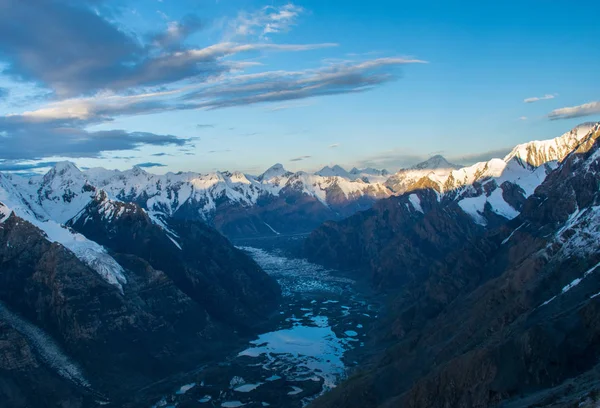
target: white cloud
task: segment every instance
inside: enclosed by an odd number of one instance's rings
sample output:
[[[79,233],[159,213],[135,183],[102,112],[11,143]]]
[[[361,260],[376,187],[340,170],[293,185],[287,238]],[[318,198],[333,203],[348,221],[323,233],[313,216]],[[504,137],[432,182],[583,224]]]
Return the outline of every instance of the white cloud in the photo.
[[[280,7],[266,6],[255,12],[240,12],[236,18],[229,23],[229,37],[245,37],[256,36],[264,39],[267,35],[281,33],[289,31],[296,23],[298,17],[306,11],[301,7],[290,3]]]
[[[522,121],[528,120],[528,117],[524,116],[522,116],[518,119]]]
[[[330,148],[337,148],[341,145],[339,143],[335,143],[328,146]]]
[[[547,115],[551,120],[566,119],[574,118],[593,115],[600,114],[600,101],[594,101],[596,102],[591,102],[577,106],[570,107],[566,107],[554,110]]]
[[[89,97],[71,98],[47,104],[38,109],[21,113],[13,116],[29,122],[49,122],[59,120],[66,120],[93,123],[112,120],[116,116],[143,114],[165,111],[196,109],[215,109],[272,102],[280,103],[268,110],[273,111],[310,106],[311,103],[293,102],[298,100],[322,96],[362,92],[399,78],[395,70],[401,65],[424,62],[419,60],[396,58],[382,58],[353,64],[344,63],[299,71],[270,71],[253,74],[238,74],[234,72],[226,75],[216,76],[209,81],[156,92],[149,92],[132,95],[122,95],[111,92],[101,92]],[[246,45],[235,45],[219,44],[205,49],[188,51],[194,55],[181,56],[181,58],[212,59],[248,49]],[[255,44],[252,48],[259,48],[301,50],[308,46],[296,45],[288,47],[284,45]]]
[[[529,103],[538,102],[538,101],[554,99],[557,95],[558,94],[546,94],[546,95],[539,97],[532,97],[524,99],[525,104],[526,103]]]

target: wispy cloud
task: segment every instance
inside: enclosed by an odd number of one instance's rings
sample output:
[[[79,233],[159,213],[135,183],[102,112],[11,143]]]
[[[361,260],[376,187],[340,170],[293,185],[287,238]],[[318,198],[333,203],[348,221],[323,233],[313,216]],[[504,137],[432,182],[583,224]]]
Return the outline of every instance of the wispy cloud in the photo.
[[[154,46],[165,49],[172,50],[180,49],[182,46],[182,42],[190,35],[204,28],[204,25],[200,18],[194,15],[187,15],[179,21],[168,21],[166,29],[164,31],[156,33],[151,36],[151,41]],[[164,18],[168,18],[169,17],[163,14]]]
[[[546,94],[546,95],[539,97],[532,97],[524,99],[525,104],[526,103],[529,103],[538,102],[538,101],[554,99],[557,95],[558,94]]]
[[[268,108],[267,110],[271,112],[275,112],[285,110],[291,109],[298,108],[313,106],[313,104],[286,104],[282,105],[278,105],[273,107]]]
[[[9,161],[0,162],[0,171],[21,171],[32,170],[51,167],[57,163],[54,161],[50,161],[38,162],[32,163],[9,160]]]
[[[270,102],[290,101],[321,96],[363,92],[398,78],[398,72],[394,70],[402,65],[420,63],[425,62],[417,59],[395,58],[382,58],[358,63],[342,63],[335,65],[329,65],[322,68],[302,71],[277,71],[235,76],[210,87],[188,93],[184,97],[188,104],[196,108],[214,109]]]
[[[43,107],[34,111],[25,112],[21,115],[32,121],[46,121],[74,119],[87,122],[109,122],[116,116],[154,113],[172,110],[201,109],[216,109],[272,102],[290,101],[321,96],[363,92],[398,78],[397,68],[404,65],[425,62],[420,60],[400,58],[381,58],[357,63],[341,63],[320,68],[300,71],[271,71],[254,74],[242,74],[224,77],[206,84],[202,84],[170,90],[129,95],[120,95],[104,92],[91,97],[73,98],[50,103]]]
[[[393,149],[374,154],[366,157],[354,164],[359,168],[376,168],[399,169],[408,167],[428,159],[427,155],[413,152],[403,149]]]
[[[253,37],[264,38],[271,34],[275,34],[289,31],[291,27],[295,25],[299,16],[306,11],[301,7],[290,3],[281,7],[266,6],[257,11],[251,12],[243,11],[238,14],[238,16],[229,23],[228,36],[233,37]]]
[[[364,92],[399,78],[399,67],[426,62],[411,58],[380,58],[356,62],[346,61],[323,63],[321,67],[296,71],[271,71],[246,74],[245,69],[258,63],[251,58],[273,52],[302,52],[338,46],[334,43],[302,44],[274,44],[266,36],[285,32],[295,25],[305,9],[290,3],[280,7],[269,6],[252,13],[240,13],[233,24],[238,35],[230,41],[225,41],[202,48],[187,44],[192,34],[203,28],[203,21],[192,15],[174,21],[165,15],[166,27],[162,30],[147,34],[133,33],[98,11],[97,0],[82,3],[71,1],[45,1],[33,2],[0,0],[0,53],[5,74],[15,81],[33,86],[44,93],[45,104],[38,100],[34,109],[0,118],[0,159],[24,160],[56,156],[75,157],[99,157],[104,152],[132,149],[145,145],[160,146],[189,144],[190,140],[171,135],[162,135],[116,129],[97,131],[90,130],[90,125],[109,124],[117,117],[194,109],[208,110],[267,103],[281,103],[273,111],[309,105],[290,102],[308,98]],[[199,124],[197,128],[207,128],[214,125]],[[27,21],[27,24],[14,24],[14,21]]]
[[[337,148],[341,145],[339,143],[335,143],[328,146],[330,148]]]
[[[301,156],[296,158],[290,159],[290,162],[296,162],[308,159],[312,157],[313,156],[309,156],[308,155],[304,156]]]
[[[200,129],[213,128],[216,126],[212,124],[197,124],[197,126],[196,127]]]
[[[523,121],[528,120],[528,117],[524,116],[520,116],[522,117],[519,117],[519,120]]]
[[[512,149],[512,147],[507,147],[505,148],[497,149],[463,155],[449,156],[448,159],[451,162],[466,165],[475,164],[473,163],[489,161],[494,158],[504,158]]]
[[[157,153],[151,154],[151,156],[158,157],[172,156],[172,154],[165,153],[161,152],[162,153]]]
[[[582,117],[600,114],[600,101],[594,101],[596,102],[591,102],[577,106],[570,107],[566,107],[554,110],[548,114],[548,118],[552,120],[566,119]]]
[[[71,121],[60,120],[40,122],[33,122],[22,116],[0,117],[0,150],[0,159],[15,160],[30,160],[56,156],[69,157],[100,157],[102,152],[134,149],[143,145],[164,146],[172,145],[181,146],[188,144],[191,139],[184,139],[171,135],[162,135],[146,132],[130,132],[123,130],[90,131],[78,126]]]
[[[145,168],[166,167],[166,165],[161,163],[153,162],[144,162],[142,163],[136,164],[136,167]]]
[[[194,17],[186,17],[180,22],[172,22],[164,32],[154,35],[152,41],[164,51],[158,53],[151,47],[145,47],[138,40],[92,10],[70,2],[43,1],[39,2],[9,1],[0,14],[0,50],[9,64],[7,73],[17,79],[40,82],[61,96],[66,97],[92,93],[104,90],[121,91],[136,87],[158,86],[192,78],[196,81],[206,80],[236,69],[239,65],[231,61],[223,61],[225,57],[241,53],[265,51],[298,51],[318,48],[325,45],[296,45],[219,43],[202,49],[186,49],[181,43],[188,35],[202,27],[201,21]],[[27,21],[29,24],[13,24],[14,21]]]
[[[404,149],[394,149],[375,154],[365,158],[356,163],[357,168],[371,167],[374,168],[383,168],[395,170],[404,168],[408,168],[414,165],[429,159],[431,155],[443,153],[441,152],[432,152],[428,154],[416,152]],[[487,161],[493,158],[503,158],[513,149],[508,147],[499,149],[460,155],[449,155],[445,158],[450,162],[465,165],[469,165],[478,162]]]

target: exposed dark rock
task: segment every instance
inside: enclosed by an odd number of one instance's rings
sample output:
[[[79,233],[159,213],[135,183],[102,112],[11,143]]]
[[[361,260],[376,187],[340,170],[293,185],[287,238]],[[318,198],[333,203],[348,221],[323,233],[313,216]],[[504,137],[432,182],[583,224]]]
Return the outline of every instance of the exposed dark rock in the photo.
[[[435,260],[417,281],[407,283],[397,292],[381,331],[380,343],[388,345],[385,352],[374,361],[371,366],[314,403],[313,407],[486,407],[504,404],[512,407],[533,406],[590,406],[600,385],[597,373],[600,354],[600,251],[597,209],[600,204],[600,146],[597,141],[600,132],[597,128],[546,180],[523,205],[522,214],[506,225],[493,228],[473,239],[465,238],[459,249]],[[405,248],[396,246],[404,254]]]
[[[393,287],[417,280],[433,261],[441,258],[468,240],[483,232],[483,228],[477,225],[455,205],[444,205],[438,201],[437,194],[431,190],[421,190],[414,194],[423,212],[415,208],[408,195],[390,198],[376,203],[372,209],[355,215],[337,223],[333,222],[326,223],[310,235],[305,242],[305,254],[312,260],[335,268],[370,270],[374,284],[380,288]]]
[[[243,327],[256,318],[265,317],[279,299],[280,291],[276,282],[263,272],[251,258],[231,245],[227,239],[200,221],[172,219],[164,229],[151,221],[146,212],[136,205],[116,202],[107,203],[106,195],[101,195],[95,199],[71,225],[74,229],[118,254],[134,255],[144,260],[154,268],[163,271],[180,290],[207,309],[213,318]],[[110,218],[105,217],[105,205],[115,206],[111,213],[118,215]]]
[[[144,392],[135,392],[170,375],[195,368],[200,364],[227,350],[238,338],[236,331],[250,332],[252,324],[259,322],[268,314],[279,298],[279,287],[250,258],[236,249],[224,238],[203,224],[195,222],[175,222],[173,228],[178,234],[180,250],[161,228],[152,223],[140,208],[132,204],[112,203],[123,207],[121,216],[102,220],[101,194],[73,226],[110,249],[115,258],[125,269],[127,283],[123,285],[123,293],[82,262],[71,252],[59,244],[49,242],[37,228],[13,214],[0,224],[0,300],[11,312],[21,316],[47,334],[80,366],[95,395],[102,395],[121,406],[136,400],[143,405],[148,405]],[[20,390],[40,389],[47,405],[33,406],[77,406],[83,397],[70,388],[74,388],[46,366],[35,370],[33,362],[21,370],[12,364],[5,381],[20,381],[21,374],[31,382],[28,388],[15,383],[14,393],[5,388],[1,398],[16,406],[35,400],[24,398]],[[20,352],[8,349],[6,353],[12,355]],[[56,383],[56,392],[49,389]]]

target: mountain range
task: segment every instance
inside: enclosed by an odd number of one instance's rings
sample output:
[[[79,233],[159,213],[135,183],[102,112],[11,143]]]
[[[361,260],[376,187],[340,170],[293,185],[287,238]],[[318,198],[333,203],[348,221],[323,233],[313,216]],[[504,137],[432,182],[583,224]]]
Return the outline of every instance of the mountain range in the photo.
[[[375,349],[384,349],[359,373],[313,404],[317,407],[405,407],[538,406],[567,406],[587,400],[598,386],[600,330],[600,210],[600,123],[585,123],[557,138],[518,145],[507,156],[461,168],[439,156],[390,175],[386,170],[326,167],[315,173],[289,172],[279,163],[257,176],[236,172],[151,174],[138,167],[125,171],[96,168],[82,171],[70,162],[57,163],[47,174],[28,178],[0,173],[0,396],[13,407],[44,406],[50,399],[54,406],[81,407],[112,403],[116,406],[141,405],[157,380],[189,370],[231,348],[239,340],[256,334],[256,327],[275,311],[282,295],[278,283],[226,238],[311,233],[303,243],[306,257],[314,262],[341,269],[351,277],[365,279],[389,298],[388,310],[374,334]]]
[[[494,159],[467,167],[462,167],[449,163],[441,156],[436,156],[414,166],[391,175],[385,170],[354,168],[349,172],[339,166],[327,167],[313,174],[302,172],[290,173],[279,163],[257,176],[236,172],[217,172],[206,174],[184,172],[161,175],[151,174],[139,167],[124,171],[95,168],[82,171],[70,162],[57,163],[46,175],[26,178],[8,174],[2,175],[3,185],[17,192],[22,202],[41,220],[52,220],[62,225],[75,218],[102,190],[110,200],[138,204],[155,221],[170,219],[191,219],[205,222],[230,238],[258,235],[270,235],[309,232],[326,220],[340,220],[359,211],[369,209],[377,200],[424,188],[431,188],[441,196],[460,202],[461,207],[481,223],[488,222],[481,215],[488,203],[492,211],[506,218],[515,217],[520,205],[543,180],[556,163],[564,158],[589,130],[594,125],[588,122],[555,139],[544,141],[536,141],[517,146],[503,159]]]
[[[457,170],[449,167],[430,173],[427,180],[407,189],[407,193],[377,202],[373,208],[338,222],[328,222],[313,232],[305,243],[305,255],[318,262],[344,268],[350,276],[366,276],[377,288],[390,294],[389,308],[374,335],[376,346],[384,350],[350,379],[311,406],[316,407],[564,407],[597,407],[599,389],[600,293],[600,124],[584,124],[556,139],[517,146],[504,160],[496,160]],[[399,181],[405,173],[394,176]]]

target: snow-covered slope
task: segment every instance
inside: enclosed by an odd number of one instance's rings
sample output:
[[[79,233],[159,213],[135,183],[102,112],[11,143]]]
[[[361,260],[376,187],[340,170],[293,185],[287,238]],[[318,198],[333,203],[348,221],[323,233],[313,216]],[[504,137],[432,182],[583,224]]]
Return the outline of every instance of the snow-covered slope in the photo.
[[[538,167],[544,163],[555,161],[562,161],[581,141],[596,124],[592,122],[588,122],[580,125],[559,137],[552,139],[540,141],[533,141],[518,145],[503,159],[507,162],[514,158],[524,165],[528,165],[534,167]]]
[[[452,164],[439,155],[408,169],[401,170],[388,179],[387,184],[397,195],[425,188],[431,188],[438,192],[440,200],[453,200],[479,224],[486,225],[488,221],[485,213],[494,213],[506,219],[512,219],[519,214],[521,203],[535,191],[553,169],[586,138],[596,125],[592,123],[585,123],[557,138],[541,141],[534,141],[516,146],[504,159],[493,159],[462,168]]]
[[[443,184],[453,170],[461,168],[460,166],[449,163],[444,157],[437,155],[408,169],[402,169],[387,179],[386,185],[393,190],[396,194],[400,194],[426,187],[434,187]]]
[[[355,180],[359,178],[370,183],[376,183],[385,184],[390,175],[390,174],[386,169],[381,170],[370,168],[359,169],[355,167],[349,173]]]
[[[0,218],[0,222],[4,222],[8,217],[12,213],[39,228],[50,242],[57,242],[71,251],[83,262],[99,274],[109,283],[118,287],[122,292],[122,287],[127,281],[122,268],[107,252],[104,247],[71,230],[55,220],[46,218],[48,214],[43,212],[43,207],[20,192],[18,187],[24,188],[28,193],[30,185],[19,178],[7,176],[0,174],[0,210],[3,216]],[[52,214],[63,217],[65,212],[57,211]]]
[[[299,195],[320,204],[320,208],[305,209],[331,215],[325,217],[342,216],[351,212],[368,208],[370,202],[390,196],[391,192],[384,185],[384,172],[366,168],[365,173],[351,174],[337,165],[320,175],[303,172],[291,173],[280,164],[276,164],[259,176],[254,176],[238,172],[216,172],[205,174],[190,172],[168,173],[164,175],[151,174],[139,167],[124,171],[95,168],[82,172],[73,163],[63,162],[58,164],[45,175],[28,179],[13,175],[6,175],[8,184],[17,191],[35,218],[44,221],[52,219],[61,225],[78,216],[100,191],[105,192],[108,200],[136,203],[147,211],[153,220],[164,220],[172,217],[198,219],[211,223],[218,217],[220,223],[231,218],[239,217],[240,211],[254,209],[278,200],[283,200],[279,206],[283,212],[292,211]]]
[[[171,217],[184,205],[193,208],[201,218],[208,220],[213,216],[219,205],[227,204],[245,207],[255,206],[261,197],[278,196],[290,190],[297,191],[317,199],[325,205],[329,205],[326,193],[333,187],[339,187],[348,201],[364,195],[375,198],[386,197],[391,195],[383,183],[373,183],[351,176],[339,166],[335,166],[332,171],[321,174],[311,174],[303,172],[291,173],[280,164],[276,164],[260,175],[256,177],[238,172],[218,172],[206,174],[194,173],[169,173],[165,175],[154,175],[137,168],[123,172],[94,169],[85,172],[89,183],[106,191],[111,198],[138,203],[151,212],[159,212]]]

